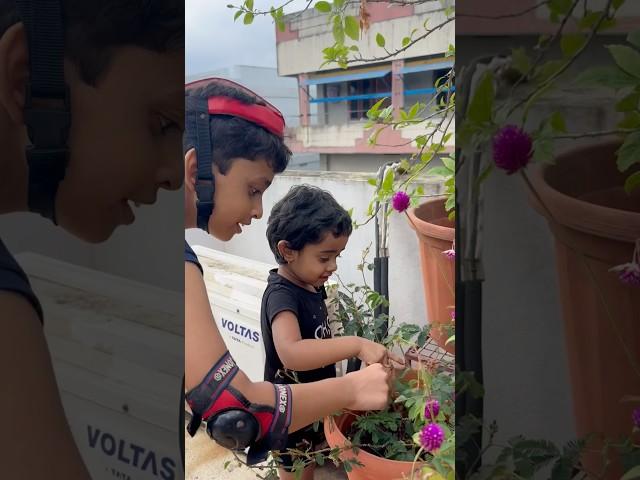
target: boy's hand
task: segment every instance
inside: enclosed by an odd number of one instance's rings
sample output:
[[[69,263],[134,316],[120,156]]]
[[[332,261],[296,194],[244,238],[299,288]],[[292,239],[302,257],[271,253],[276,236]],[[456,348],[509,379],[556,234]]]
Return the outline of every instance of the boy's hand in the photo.
[[[375,363],[380,363],[387,367],[392,366],[390,361],[393,361],[404,366],[404,360],[400,357],[391,352],[381,345],[367,339],[360,338],[360,349],[357,357],[367,365],[371,365]]]
[[[346,408],[357,411],[380,410],[384,408],[388,405],[390,397],[390,391],[391,371],[379,362],[364,369],[345,375],[344,380],[349,382],[349,387],[352,388],[352,395],[353,401]]]

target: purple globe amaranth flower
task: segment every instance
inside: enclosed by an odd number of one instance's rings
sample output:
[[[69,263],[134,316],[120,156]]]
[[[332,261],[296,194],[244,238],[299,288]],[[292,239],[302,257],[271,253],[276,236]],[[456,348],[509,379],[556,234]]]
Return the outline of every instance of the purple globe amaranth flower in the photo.
[[[633,423],[635,427],[640,428],[640,407],[636,407],[633,411],[632,413],[632,417]]]
[[[500,129],[493,138],[493,159],[497,167],[504,170],[509,174],[513,174],[527,165],[531,158],[532,154],[532,147],[533,143],[530,135],[515,125],[507,125]]]
[[[408,194],[402,191],[397,191],[399,192],[394,193],[392,197],[392,205],[393,209],[394,209],[400,213],[404,212],[410,205],[410,198]]]
[[[631,262],[616,266],[610,269],[610,271],[617,272],[620,281],[628,285],[637,287],[640,286],[640,239],[637,239],[633,257]]]
[[[425,410],[425,419],[429,419],[433,421],[438,416],[440,409],[440,405],[437,399],[430,399],[426,401]]]
[[[444,432],[442,428],[438,425],[434,423],[430,423],[423,427],[420,433],[420,443],[426,451],[432,452],[440,448],[444,440]]]
[[[640,265],[633,263],[629,263],[620,265],[611,269],[611,271],[616,271],[621,282],[631,286],[640,286]]]

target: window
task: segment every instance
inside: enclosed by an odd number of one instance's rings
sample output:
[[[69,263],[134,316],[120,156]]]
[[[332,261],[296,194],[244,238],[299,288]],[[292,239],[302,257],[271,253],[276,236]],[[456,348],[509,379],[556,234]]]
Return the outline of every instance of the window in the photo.
[[[442,69],[433,71],[434,87],[439,88],[444,86],[448,80],[450,69]],[[452,93],[449,91],[443,91],[437,95],[436,102],[439,110],[445,107],[440,107],[441,102],[448,103],[449,97]],[[455,87],[455,76],[451,81],[451,88]]]
[[[390,75],[386,75],[385,77],[368,79],[357,80],[348,82],[347,89],[349,96],[364,96],[374,94],[386,93],[389,98],[386,98],[382,106],[385,107],[391,104],[391,82]],[[383,97],[363,98],[349,100],[349,119],[357,121],[366,119],[366,113],[371,107]]]

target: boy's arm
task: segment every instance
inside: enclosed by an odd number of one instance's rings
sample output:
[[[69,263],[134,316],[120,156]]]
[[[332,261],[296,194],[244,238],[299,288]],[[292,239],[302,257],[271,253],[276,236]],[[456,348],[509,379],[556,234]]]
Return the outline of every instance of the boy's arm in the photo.
[[[0,397],[0,411],[2,415],[2,438],[0,448],[2,452],[2,478],[56,478],[74,480],[91,480],[80,454],[65,416],[42,326],[34,308],[25,298],[15,293],[2,291],[0,295],[0,311],[2,315],[2,331],[0,335],[0,375],[4,392]]]
[[[349,408],[355,410],[371,410],[384,408],[388,403],[390,371],[378,364],[342,377],[323,380],[306,384],[292,385],[293,403],[292,421],[289,430],[294,432],[342,408]],[[202,275],[195,265],[186,262],[185,267],[185,349],[186,387],[187,391],[196,386],[211,367],[227,350],[213,317]],[[265,382],[253,382],[240,370],[230,384],[236,388],[252,403],[274,406],[275,400],[273,384]],[[333,395],[326,395],[326,391],[331,391]]]
[[[300,371],[312,370],[350,358],[357,357],[367,364],[378,363],[387,364],[390,358],[400,363],[404,363],[401,359],[391,353],[383,346],[366,339],[354,336],[349,336],[326,339],[302,339],[297,317],[292,311],[284,311],[277,314],[272,322],[272,330],[275,348],[284,367],[291,370]]]

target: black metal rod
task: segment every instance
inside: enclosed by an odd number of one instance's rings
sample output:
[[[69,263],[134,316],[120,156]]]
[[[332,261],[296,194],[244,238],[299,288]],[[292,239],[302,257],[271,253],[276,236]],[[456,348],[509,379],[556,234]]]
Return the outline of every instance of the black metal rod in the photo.
[[[461,275],[462,269],[462,260],[461,255],[457,255],[456,268],[456,362],[459,372],[472,372],[476,381],[482,384],[483,380],[482,347],[482,284],[480,280],[462,281]],[[479,469],[482,463],[480,456],[482,445],[482,430],[465,443],[456,446],[457,451],[464,456],[457,457],[456,468],[460,478],[466,478]],[[468,392],[456,396],[456,419],[460,420],[464,415],[472,415],[478,419],[483,419],[483,397],[475,398]],[[458,204],[456,204],[456,245],[459,253],[463,252],[463,246],[460,240],[461,232],[460,224],[461,212]]]

